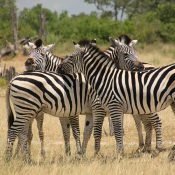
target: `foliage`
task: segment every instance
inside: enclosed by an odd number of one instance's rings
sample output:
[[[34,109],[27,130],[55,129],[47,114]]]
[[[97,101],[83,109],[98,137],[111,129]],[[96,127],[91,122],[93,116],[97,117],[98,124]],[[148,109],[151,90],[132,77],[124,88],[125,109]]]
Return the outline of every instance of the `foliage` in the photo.
[[[39,4],[32,8],[31,9],[27,8],[23,9],[19,14],[19,21],[18,25],[19,31],[19,38],[27,37],[31,37],[35,38],[38,37],[40,24],[39,21],[39,17],[42,12],[46,18],[45,31],[46,29],[45,38],[46,42],[51,43],[62,43],[69,42],[69,43],[73,40],[78,40],[84,38],[94,38],[98,39],[98,42],[106,42],[109,36],[117,37],[121,34],[127,34],[132,37],[137,38],[141,42],[151,43],[157,41],[171,42],[175,42],[175,7],[174,0],[170,0],[166,1],[167,3],[163,0],[157,0],[153,1],[149,0],[140,1],[136,0],[128,1],[130,0],[121,1],[107,0],[101,1],[91,0],[87,0],[85,2],[94,3],[102,9],[103,8],[103,12],[99,15],[97,12],[93,12],[89,15],[82,13],[78,15],[73,15],[71,16],[65,11],[59,14],[50,10],[46,8],[43,8],[41,4]],[[11,18],[11,14],[10,9],[12,0],[0,0],[0,19],[1,23],[0,34],[0,48],[4,45],[6,40],[13,42],[12,41]],[[125,20],[115,20],[113,17],[113,11],[112,13],[106,10],[103,7],[108,6],[112,7],[115,2],[120,13],[123,7],[125,15]]]

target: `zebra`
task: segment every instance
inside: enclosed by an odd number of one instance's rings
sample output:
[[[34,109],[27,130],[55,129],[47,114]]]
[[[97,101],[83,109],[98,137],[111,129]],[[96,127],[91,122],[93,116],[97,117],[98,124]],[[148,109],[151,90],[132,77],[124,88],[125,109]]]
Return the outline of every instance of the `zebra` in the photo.
[[[66,59],[60,64],[60,72],[65,73],[81,72],[84,74],[85,78],[96,92],[101,102],[105,108],[109,113],[111,117],[114,129],[116,144],[117,157],[120,158],[123,153],[123,117],[124,113],[133,114],[147,114],[154,113],[160,111],[164,109],[170,105],[174,106],[175,98],[175,64],[171,64],[163,67],[152,69],[153,70],[139,72],[135,71],[128,71],[117,69],[113,60],[108,58],[100,49],[89,44],[84,47],[85,48],[76,49],[74,53]],[[119,48],[121,43],[115,41]],[[94,123],[94,131],[96,130],[96,126]],[[113,52],[114,53],[116,52],[115,48]]]
[[[6,152],[7,161],[11,158],[12,154],[12,150],[15,139],[18,134],[21,140],[21,146],[25,156],[25,160],[31,160],[31,156],[29,150],[27,142],[28,136],[28,131],[30,122],[41,112],[47,113],[60,118],[65,118],[69,117],[70,122],[72,127],[74,136],[76,140],[77,148],[77,152],[81,153],[80,133],[76,115],[85,114],[97,116],[94,123],[98,123],[103,122],[104,117],[106,113],[96,99],[94,92],[85,80],[83,75],[81,73],[72,75],[59,75],[53,72],[45,72],[37,71],[35,72],[26,72],[22,74],[17,76],[11,81],[8,89],[7,98],[8,120],[8,142]],[[14,109],[16,116],[15,120],[10,106],[9,99],[11,99]],[[94,133],[94,136],[99,143],[101,141],[98,134]],[[90,123],[93,118],[90,116]],[[103,128],[98,127],[99,131]],[[85,94],[89,94],[89,96],[84,96]],[[86,125],[90,125],[87,122]]]
[[[55,46],[55,44],[43,45],[42,40],[36,40],[34,43],[30,41],[32,40],[28,40],[23,43],[22,42],[23,47],[26,51],[28,54],[32,52],[34,51],[32,50],[36,50],[37,45],[41,45],[40,46],[44,52],[50,52]],[[41,150],[40,152],[42,157],[45,158],[44,140],[43,123],[43,116],[44,114],[42,112],[38,114],[36,118],[38,131],[39,131],[39,136],[41,144]],[[33,136],[32,131],[32,121],[30,125],[29,124],[28,141],[29,147],[30,147]],[[67,118],[63,120],[62,119],[62,118],[60,118],[59,117],[62,128],[63,129],[70,125],[69,120],[68,122]],[[20,138],[19,138],[14,157],[18,155],[21,148]],[[66,149],[66,154],[70,154],[69,147],[71,147],[67,144],[65,145]],[[28,64],[27,69],[29,70],[33,68],[30,68],[30,64]],[[63,131],[65,134],[65,136],[69,134],[68,132],[64,131]],[[67,137],[64,137],[66,143],[68,141]],[[61,56],[60,59],[62,59]],[[67,123],[66,121],[67,119]]]
[[[139,140],[139,145],[138,152],[143,151],[150,152],[151,150],[151,141],[152,131],[152,127],[155,129],[156,133],[156,149],[153,153],[152,156],[157,156],[160,151],[164,151],[165,150],[162,145],[162,137],[161,130],[162,124],[160,119],[157,113],[153,113],[155,114],[151,114],[151,118],[147,115],[133,115],[136,126],[138,132]],[[113,59],[117,66],[117,68],[127,70],[133,71],[136,70],[140,71],[143,70],[148,70],[153,68],[153,66],[149,65],[146,63],[139,62],[138,59],[137,54],[133,47],[137,42],[137,40],[133,40],[126,35],[120,35],[117,44],[122,42],[120,49],[123,50],[127,50],[124,52],[128,52],[128,50],[133,53],[134,53],[135,57],[131,57],[128,59],[123,53],[123,58],[122,56],[118,57],[112,55],[112,51],[115,46],[116,45],[110,37],[109,40],[111,40],[112,45],[115,45],[112,47],[107,49],[104,53],[109,57]],[[146,138],[145,143],[144,145],[142,130],[141,121],[141,119],[143,123],[146,130]],[[137,62],[134,65],[133,62]],[[137,67],[134,66],[137,65]]]
[[[151,147],[152,125],[155,129],[156,133],[156,150],[152,152],[152,156],[157,156],[159,152],[164,150],[162,146],[161,124],[161,120],[157,114],[151,114],[151,120],[149,116],[150,115],[134,115],[134,121],[135,121],[139,139],[139,146],[136,152],[136,153],[145,152],[151,152]],[[126,45],[121,41],[119,42],[120,46],[118,49],[120,49],[120,52],[117,51],[112,54],[111,53],[114,49],[115,45],[115,43],[111,42],[113,44],[108,49],[104,51],[104,54],[108,57],[113,59],[117,68],[126,69],[128,70],[129,68],[133,71],[134,70],[141,70],[143,67],[142,63],[140,63],[137,59],[137,55],[134,49],[131,44],[130,45]],[[77,45],[74,41],[75,47],[77,49],[84,46],[90,43],[88,40],[81,40]],[[142,132],[141,123],[141,118],[144,125],[146,131],[146,135],[145,144],[144,144]],[[136,40],[131,40],[130,43],[134,44],[136,44]],[[127,56],[127,53],[129,53],[130,57]]]

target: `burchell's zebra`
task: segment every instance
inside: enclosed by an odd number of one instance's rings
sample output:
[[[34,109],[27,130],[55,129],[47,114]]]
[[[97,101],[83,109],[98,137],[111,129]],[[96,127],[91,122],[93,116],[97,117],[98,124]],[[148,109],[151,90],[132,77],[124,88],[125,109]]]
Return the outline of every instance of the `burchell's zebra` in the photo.
[[[79,128],[77,125],[76,117],[70,117],[72,116],[76,116],[80,114],[87,114],[92,115],[96,116],[94,123],[99,123],[103,122],[104,117],[106,113],[99,103],[96,99],[94,92],[86,82],[82,74],[66,75],[59,75],[55,73],[51,72],[27,72],[17,76],[10,82],[9,89],[7,94],[8,124],[9,127],[8,132],[8,138],[7,155],[10,159],[12,153],[12,149],[13,143],[19,133],[22,139],[21,145],[26,157],[26,159],[30,159],[30,155],[28,151],[27,138],[29,125],[31,120],[37,116],[37,114],[41,112],[48,113],[54,116],[65,118],[69,116],[69,118],[76,126],[72,125],[75,134],[74,136],[76,140],[78,152],[81,152],[81,147],[79,134]],[[16,119],[14,119],[13,114],[11,110],[9,100],[9,96],[14,107],[14,110],[16,114]],[[94,136],[99,143],[100,141],[98,131]],[[102,124],[98,127],[100,132]],[[88,96],[84,96],[85,94],[89,94]],[[94,118],[90,117],[90,121]],[[98,145],[96,142],[96,148]]]
[[[137,53],[133,47],[137,42],[137,40],[133,40],[126,35],[122,35],[118,37],[119,42],[113,42],[112,38],[111,40],[113,47],[112,47],[108,49],[104,52],[108,57],[113,59],[117,66],[117,68],[125,70],[132,70],[130,71],[139,70],[148,70],[154,67],[150,66],[144,66],[149,64],[143,63],[138,61]],[[161,128],[162,124],[160,119],[157,113],[154,114],[151,114],[151,120],[149,116],[150,115],[133,115],[138,133],[139,139],[139,147],[138,151],[150,151],[151,149],[152,127],[155,129],[156,135],[156,148],[158,152],[163,150],[162,143],[162,139]],[[126,55],[120,56],[115,57],[115,51],[113,54],[113,50],[116,45],[117,48],[118,44],[120,45],[119,49],[124,51],[122,52],[124,53],[131,52],[136,57],[131,57],[130,55],[129,59]],[[142,132],[141,119],[143,123],[146,130],[146,134],[145,147],[144,145],[143,136]]]
[[[150,152],[151,148],[152,125],[155,128],[156,132],[156,149],[153,153],[154,156],[158,155],[159,151],[163,151],[162,144],[161,126],[161,122],[158,115],[156,114],[151,114],[151,116],[147,115],[135,115],[133,116],[136,124],[137,132],[138,130],[139,142],[139,147],[137,150],[138,152],[142,151],[146,151]],[[116,48],[115,43],[112,42],[112,46],[110,46],[106,51],[105,49],[104,54],[108,56],[109,58],[114,60],[116,67],[119,68],[124,69],[139,70],[143,68],[143,65],[138,61],[137,60],[137,55],[133,47],[126,45],[125,43],[117,42],[120,46]],[[89,40],[82,40],[77,44],[75,44],[75,48],[80,49],[86,45],[89,44]],[[145,128],[146,132],[145,147],[144,144],[141,125],[141,118]],[[131,44],[135,43],[135,40],[130,42],[133,43]],[[128,52],[130,56],[128,58]]]
[[[139,72],[133,71],[133,72],[122,70],[116,69],[114,62],[110,59],[101,51],[96,47],[95,47],[90,44],[82,48],[76,50],[74,54],[66,59],[60,66],[60,71],[66,73],[70,73],[77,72],[81,71],[84,75],[86,79],[97,93],[99,97],[101,102],[104,106],[109,112],[113,123],[118,155],[122,155],[120,154],[123,153],[123,113],[134,114],[148,114],[156,112],[164,109],[170,105],[175,101],[175,64],[173,64],[158,68],[147,71]],[[94,123],[94,130],[96,130],[96,127]]]
[[[42,48],[42,51],[47,52],[49,52],[54,48],[55,44],[43,45],[41,41],[40,40],[36,40],[35,43],[33,43],[29,40],[26,40],[23,44],[22,42],[23,47],[26,51],[28,54],[32,52],[34,51],[32,50],[36,50],[37,45],[40,45],[40,48]],[[36,118],[38,131],[39,132],[39,136],[41,144],[41,156],[44,157],[45,157],[44,140],[43,123],[43,115],[44,115],[41,111],[37,116]],[[61,117],[60,119],[59,117],[62,128],[62,129],[64,133],[64,139],[66,144],[65,145],[66,150],[66,154],[70,154],[70,151],[69,138],[68,139],[70,132],[68,129],[66,132],[65,128],[70,125],[69,121],[66,117],[63,121]],[[29,144],[28,145],[30,148],[32,137],[33,139],[32,128],[32,120],[29,126],[28,139]],[[21,147],[20,139],[20,135],[19,134],[19,138],[17,146],[15,153],[15,155],[18,155],[19,152]],[[29,64],[25,63],[27,64],[27,69],[31,69]],[[57,61],[61,62],[61,58],[62,60],[61,56],[59,60],[58,58]],[[23,132],[25,132],[24,130]]]

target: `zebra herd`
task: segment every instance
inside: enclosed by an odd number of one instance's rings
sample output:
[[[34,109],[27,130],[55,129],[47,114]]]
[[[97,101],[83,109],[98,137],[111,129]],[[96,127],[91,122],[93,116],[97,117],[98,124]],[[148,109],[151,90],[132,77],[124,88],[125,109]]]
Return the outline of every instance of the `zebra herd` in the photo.
[[[175,113],[175,64],[157,68],[150,66],[144,66],[147,64],[139,62],[136,52],[133,46],[138,41],[130,39],[127,35],[123,35],[116,39],[110,38],[111,45],[106,51],[101,51],[96,45],[96,40],[83,40],[78,43],[74,43],[75,49],[73,53],[63,58],[53,55],[50,51],[54,45],[43,46],[42,40],[38,40],[34,43],[26,43],[30,49],[30,53],[25,63],[26,69],[24,73],[13,78],[9,85],[7,92],[8,126],[8,136],[6,152],[6,159],[11,160],[13,144],[17,136],[19,137],[16,155],[21,149],[27,161],[31,160],[30,148],[32,137],[32,122],[34,118],[36,119],[41,143],[41,156],[45,156],[44,142],[43,123],[44,112],[54,116],[59,117],[62,128],[64,138],[66,155],[70,155],[70,126],[71,126],[76,143],[78,155],[85,154],[87,145],[93,130],[95,142],[95,155],[99,154],[103,121],[107,113],[112,121],[116,143],[116,156],[120,158],[123,153],[123,114],[133,114],[139,138],[139,147],[138,151],[151,151],[151,143],[152,129],[154,128],[156,132],[156,148],[157,154],[164,149],[162,145],[161,120],[156,112],[164,109],[170,105]],[[86,115],[83,141],[81,146],[78,118],[80,114]],[[141,122],[143,123],[146,133],[146,138],[144,143]],[[10,100],[14,107],[16,117],[15,119],[10,104]],[[174,154],[170,155],[173,160]]]

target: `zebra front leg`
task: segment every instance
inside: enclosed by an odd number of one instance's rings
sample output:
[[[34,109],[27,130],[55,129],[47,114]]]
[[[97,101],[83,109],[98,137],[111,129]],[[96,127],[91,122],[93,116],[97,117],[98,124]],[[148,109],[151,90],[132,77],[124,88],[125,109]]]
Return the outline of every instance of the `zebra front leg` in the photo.
[[[141,115],[142,123],[143,123],[146,134],[145,141],[145,145],[143,151],[144,152],[150,153],[151,152],[151,148],[152,134],[152,130],[153,128],[151,123],[147,115]]]
[[[124,149],[123,144],[123,112],[122,105],[118,104],[120,103],[115,102],[111,102],[108,106],[109,111],[113,125],[115,137],[116,142],[117,158],[119,161],[122,157]]]
[[[149,121],[150,119],[151,124],[155,130],[156,134],[156,149],[154,152],[153,150],[152,157],[155,157],[159,155],[159,153],[165,150],[162,145],[162,123],[157,113],[153,113],[155,114],[148,115]]]
[[[139,115],[133,115],[133,116],[135,123],[138,135],[139,142],[139,146],[137,150],[135,151],[138,153],[142,152],[144,148],[144,142],[142,128],[141,119]]]
[[[43,127],[44,113],[42,112],[40,112],[36,117],[38,131],[39,133],[38,132],[39,136],[41,145],[41,154],[42,158],[45,158],[45,154],[44,141],[44,136]]]
[[[86,154],[86,150],[88,142],[91,136],[93,127],[93,118],[92,114],[86,114],[85,124],[84,129],[83,138],[82,149],[82,153],[85,154]]]
[[[174,161],[175,159],[175,145],[174,145],[171,150],[168,156],[169,161]],[[171,105],[172,110],[175,115],[175,103],[174,101]]]
[[[73,133],[74,138],[75,138],[77,150],[77,152],[80,156],[82,154],[82,150],[80,138],[80,133],[79,124],[79,120],[78,116],[70,116],[69,118]]]
[[[65,147],[65,151],[66,155],[69,155],[67,156],[71,155],[70,144],[70,122],[68,118],[66,117],[60,117],[60,119],[59,117],[62,129],[64,139]]]

